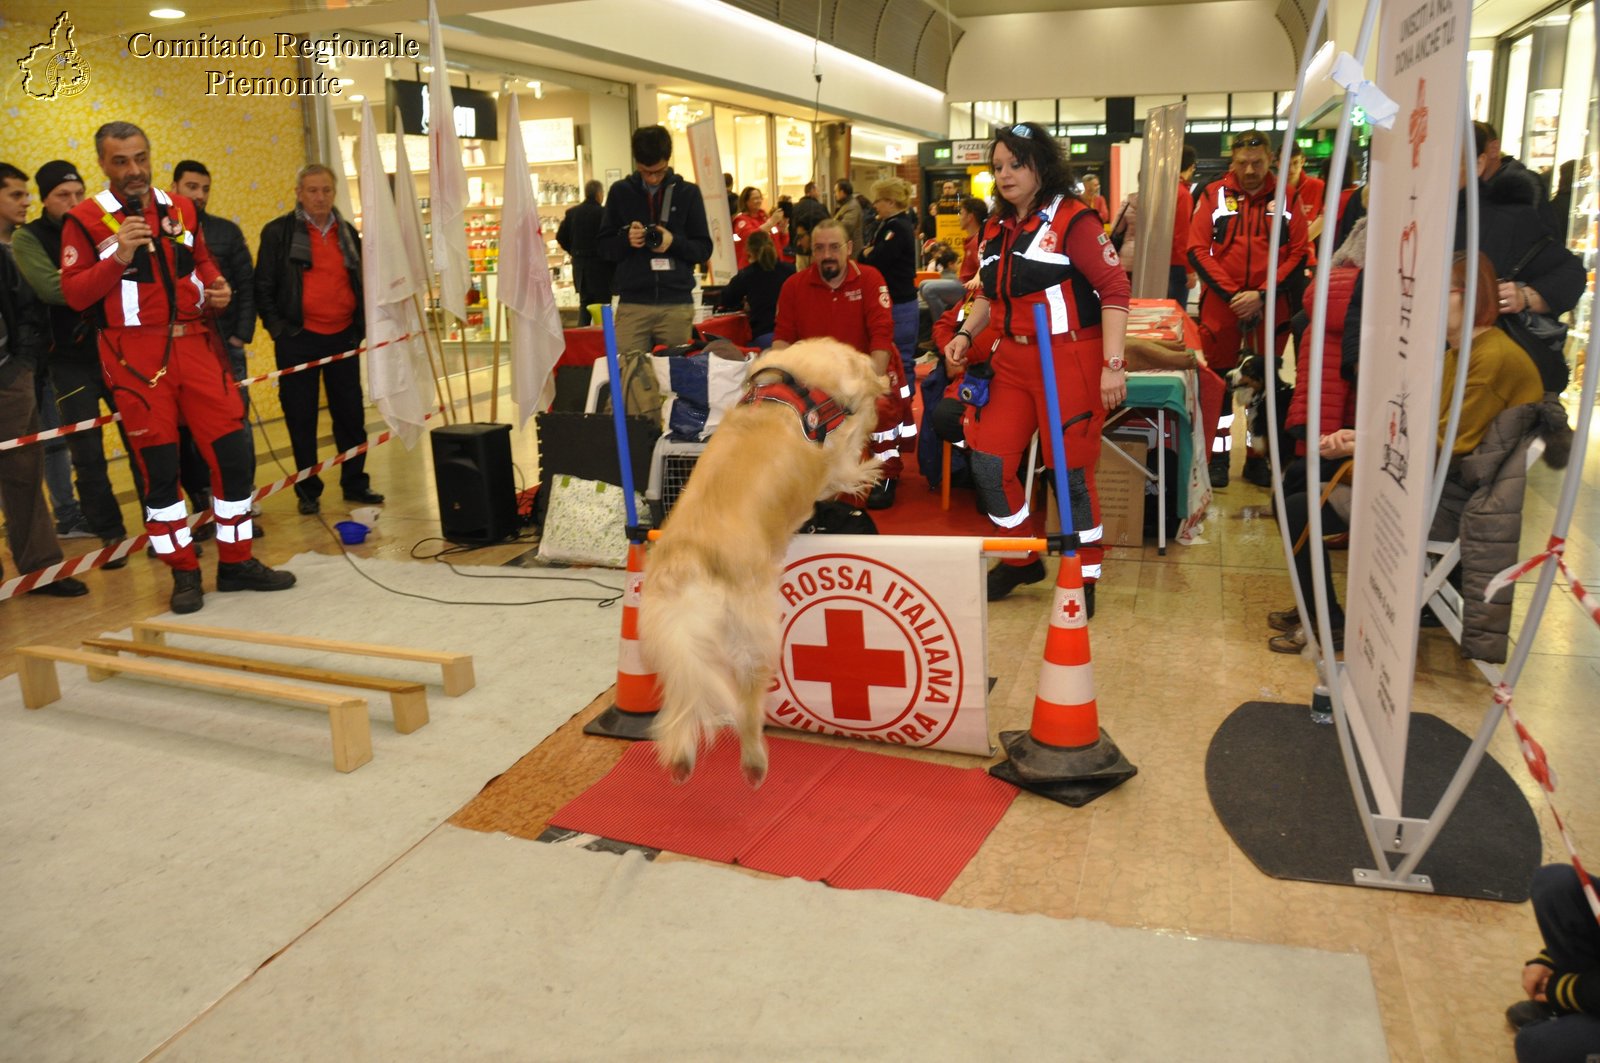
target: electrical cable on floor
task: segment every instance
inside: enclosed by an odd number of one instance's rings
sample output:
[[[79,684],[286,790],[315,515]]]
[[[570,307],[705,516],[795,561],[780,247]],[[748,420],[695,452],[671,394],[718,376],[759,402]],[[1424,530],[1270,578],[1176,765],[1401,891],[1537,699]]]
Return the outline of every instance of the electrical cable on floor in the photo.
[[[536,581],[587,583],[612,593],[604,597],[582,596],[565,596],[514,602],[491,602],[442,599],[389,586],[362,570],[350,553],[340,534],[327,521],[320,511],[314,515],[340,550],[341,555],[354,571],[364,579],[383,590],[395,595],[447,605],[519,607],[567,602],[595,602],[598,608],[608,608],[621,600],[623,589],[587,577],[465,573],[444,559],[476,550],[476,546],[452,545],[432,554],[420,555],[417,551],[424,543],[449,541],[437,536],[417,540],[409,552],[413,559],[438,561],[446,565],[454,575],[464,578],[531,580]],[[275,464],[287,475],[292,475],[296,470],[289,469],[272,443],[256,404],[252,402],[250,408],[263,441]],[[535,542],[532,538],[520,537],[506,542]]]

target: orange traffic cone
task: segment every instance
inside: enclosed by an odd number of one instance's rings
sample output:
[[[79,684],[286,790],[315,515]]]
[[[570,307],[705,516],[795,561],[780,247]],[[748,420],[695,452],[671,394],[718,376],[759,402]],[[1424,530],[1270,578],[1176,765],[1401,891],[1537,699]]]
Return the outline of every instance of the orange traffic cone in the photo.
[[[1031,792],[1076,807],[1087,803],[1138,773],[1099,725],[1093,679],[1081,563],[1075,552],[1061,556],[1056,590],[1030,730],[1001,732],[1000,738],[1009,758],[990,769],[991,774]]]
[[[584,728],[584,733],[635,740],[647,739],[650,725],[660,706],[657,677],[645,669],[640,648],[638,626],[646,547],[643,543],[629,543],[619,648],[618,678],[613,704]]]

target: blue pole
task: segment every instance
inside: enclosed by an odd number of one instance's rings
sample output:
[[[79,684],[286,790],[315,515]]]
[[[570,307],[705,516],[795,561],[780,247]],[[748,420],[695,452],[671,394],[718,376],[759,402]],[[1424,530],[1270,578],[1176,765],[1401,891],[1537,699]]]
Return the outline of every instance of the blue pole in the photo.
[[[1055,367],[1053,361],[1052,340],[1045,306],[1041,303],[1034,306],[1034,314],[1046,403],[1054,455],[1052,466],[1060,526],[1063,534],[1072,535],[1075,529],[1072,518],[1066,462],[1063,420],[1058,394]],[[1068,554],[1075,554],[1076,550],[1067,550]]]
[[[638,523],[630,448],[626,426],[625,395],[615,332],[612,306],[604,305],[602,309],[602,321],[609,374],[614,425],[628,528],[638,528]],[[633,539],[637,543],[643,540]]]

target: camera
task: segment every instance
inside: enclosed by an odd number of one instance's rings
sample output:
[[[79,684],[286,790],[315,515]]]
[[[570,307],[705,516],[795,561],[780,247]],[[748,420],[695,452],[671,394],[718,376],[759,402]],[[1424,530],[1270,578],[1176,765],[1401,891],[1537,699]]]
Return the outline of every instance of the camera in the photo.
[[[654,250],[659,250],[664,242],[664,234],[661,228],[655,226],[651,226],[646,228],[644,239],[644,244],[647,249]]]
[[[968,406],[983,407],[989,399],[989,386],[994,374],[993,366],[987,361],[969,364],[957,392],[960,401]]]

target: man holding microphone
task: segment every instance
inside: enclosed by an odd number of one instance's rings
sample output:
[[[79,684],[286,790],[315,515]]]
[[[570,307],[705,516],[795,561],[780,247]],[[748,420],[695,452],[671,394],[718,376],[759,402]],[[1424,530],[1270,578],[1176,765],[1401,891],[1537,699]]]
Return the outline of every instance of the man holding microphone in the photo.
[[[217,527],[218,591],[285,590],[296,582],[292,573],[274,571],[252,558],[250,508],[254,485],[242,404],[216,331],[205,313],[226,309],[233,294],[206,247],[194,205],[188,198],[152,189],[149,141],[141,129],[126,121],[103,125],[95,134],[98,161],[110,187],[78,204],[66,217],[62,233],[61,282],[64,299],[75,311],[93,309],[100,322],[99,357],[146,483],[145,522],[152,546],[173,571],[172,610],[178,613],[195,612],[203,606],[201,578],[183,501],[178,492],[178,425],[187,424],[212,469],[213,516]]]

